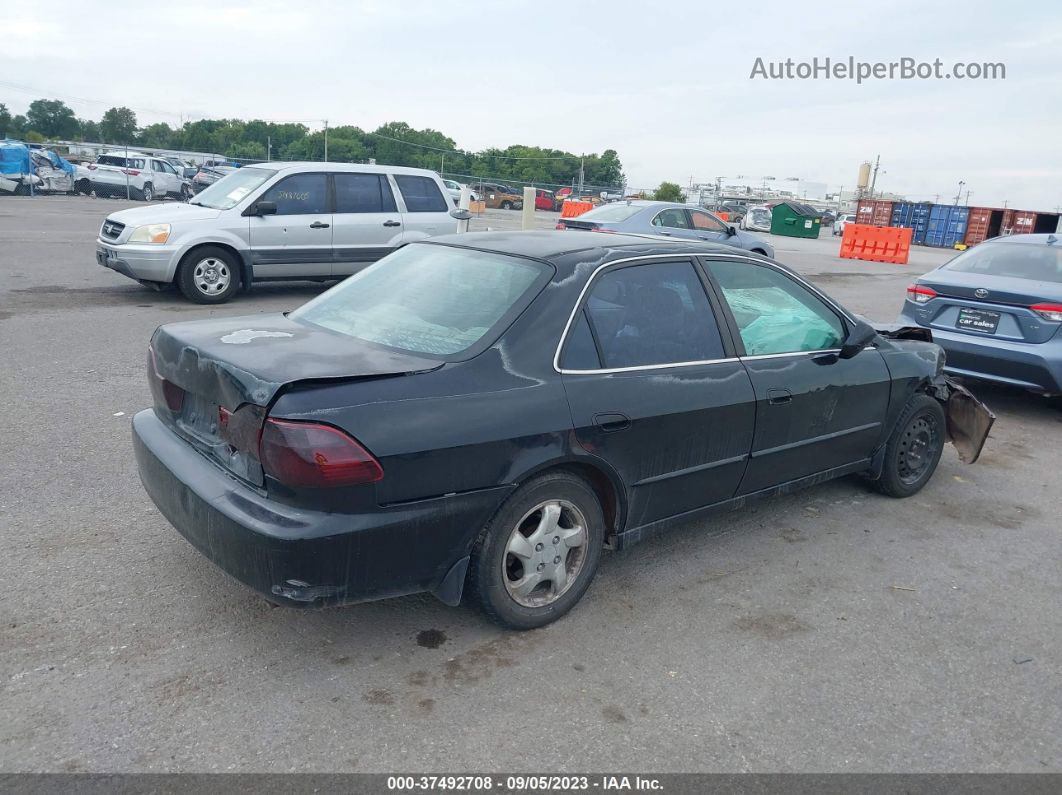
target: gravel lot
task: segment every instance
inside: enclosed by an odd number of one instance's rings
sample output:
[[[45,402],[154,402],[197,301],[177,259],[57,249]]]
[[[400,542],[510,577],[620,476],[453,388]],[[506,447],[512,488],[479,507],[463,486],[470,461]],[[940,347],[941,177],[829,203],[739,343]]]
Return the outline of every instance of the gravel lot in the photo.
[[[607,554],[592,589],[572,615],[545,629],[521,635],[501,631],[468,608],[449,609],[426,595],[314,613],[274,608],[207,562],[161,518],[139,484],[130,444],[130,418],[151,402],[144,374],[144,348],[155,326],[169,321],[290,309],[321,291],[319,284],[267,285],[219,309],[193,306],[174,292],[155,293],[94,264],[94,238],[103,215],[128,203],[79,197],[0,199],[0,522],[5,593],[0,604],[0,771],[15,771],[584,771],[1062,771],[1060,470],[1057,452],[1062,413],[1033,395],[974,385],[1000,417],[980,463],[965,468],[949,446],[931,485],[906,502],[871,494],[857,479],[839,481],[704,523],[690,524],[622,553]],[[797,268],[853,309],[875,319],[894,320],[909,279],[948,258],[948,252],[919,249],[908,267],[840,260],[836,238],[814,241],[773,238],[779,259]],[[491,211],[473,227],[518,227],[519,213]],[[555,214],[539,213],[542,226],[553,226]]]

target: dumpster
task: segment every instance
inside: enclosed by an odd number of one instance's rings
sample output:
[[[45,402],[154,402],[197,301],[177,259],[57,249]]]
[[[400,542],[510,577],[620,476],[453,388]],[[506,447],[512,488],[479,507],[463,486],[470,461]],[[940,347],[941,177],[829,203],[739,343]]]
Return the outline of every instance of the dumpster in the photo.
[[[909,228],[913,229],[912,242],[918,244],[924,243],[930,212],[932,205],[927,203],[896,202],[893,207],[889,226],[903,228]]]
[[[792,202],[783,202],[773,207],[770,233],[785,236],[813,238],[818,238],[821,224],[821,213],[809,205]]]
[[[950,248],[964,240],[970,212],[970,208],[965,206],[935,205],[931,209],[927,227],[925,241],[926,245]]]

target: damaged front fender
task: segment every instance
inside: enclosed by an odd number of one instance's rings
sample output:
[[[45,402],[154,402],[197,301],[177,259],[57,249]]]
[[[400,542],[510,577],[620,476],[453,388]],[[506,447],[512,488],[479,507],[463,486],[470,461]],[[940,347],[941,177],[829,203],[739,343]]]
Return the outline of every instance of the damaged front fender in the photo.
[[[968,464],[973,464],[978,460],[990,431],[995,421],[995,415],[964,386],[945,376],[938,376],[933,382],[933,395],[943,406],[945,413],[948,437],[956,449],[962,462]]]

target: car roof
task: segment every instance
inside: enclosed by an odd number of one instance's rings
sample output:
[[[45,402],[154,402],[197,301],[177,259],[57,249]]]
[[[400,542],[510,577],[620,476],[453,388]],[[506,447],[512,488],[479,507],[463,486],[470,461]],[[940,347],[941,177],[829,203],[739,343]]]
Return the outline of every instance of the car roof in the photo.
[[[698,254],[739,254],[743,256],[764,259],[746,250],[717,243],[698,241],[681,241],[660,236],[594,232],[575,230],[535,230],[531,231],[494,231],[444,235],[431,238],[424,242],[466,247],[479,250],[532,258],[550,262],[557,265],[569,255],[584,252],[602,252],[604,256],[594,254],[603,261],[633,256],[641,253],[689,255]]]
[[[989,239],[983,242],[1014,244],[1035,245],[1053,245],[1062,243],[1062,239],[1056,233],[1036,233],[1034,234],[1015,234],[997,237]]]
[[[249,164],[245,167],[268,169],[278,171],[314,171],[404,174],[435,177],[438,173],[428,169],[374,164],[363,164],[320,161],[269,161],[259,163]]]

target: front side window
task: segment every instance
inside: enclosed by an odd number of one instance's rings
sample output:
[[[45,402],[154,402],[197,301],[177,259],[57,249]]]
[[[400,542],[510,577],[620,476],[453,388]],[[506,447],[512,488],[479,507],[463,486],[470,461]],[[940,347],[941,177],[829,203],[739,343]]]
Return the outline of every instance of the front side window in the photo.
[[[448,206],[434,179],[422,176],[406,175],[395,175],[395,180],[402,194],[408,212],[448,212]]]
[[[525,307],[550,276],[550,270],[539,262],[506,255],[430,244],[412,244],[401,249],[356,274],[294,311],[290,316],[362,340],[414,353],[445,357],[459,354],[493,337]]]
[[[774,268],[747,263],[723,261],[710,261],[708,266],[719,285],[735,319],[747,355],[763,355],[832,349],[840,347],[846,335],[844,324],[834,311],[819,298],[800,284]]]
[[[385,176],[380,174],[338,173],[334,175],[336,196],[336,213],[369,213],[396,212],[396,206],[392,190]]]
[[[723,223],[707,213],[696,211],[690,211],[694,229],[705,231],[722,233],[727,231],[726,227]]]
[[[644,264],[620,268],[607,272],[595,282],[589,294],[585,310],[601,353],[601,366],[606,369],[684,363],[724,358],[723,347],[718,327],[702,284],[690,262]]]
[[[277,206],[277,215],[295,215],[329,213],[328,203],[327,176],[322,173],[305,173],[292,175],[281,180],[266,191],[258,200],[275,202]],[[224,180],[218,180],[220,185]]]
[[[660,212],[655,217],[651,223],[655,226],[674,228],[689,229],[690,225],[685,209],[671,208]]]

